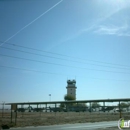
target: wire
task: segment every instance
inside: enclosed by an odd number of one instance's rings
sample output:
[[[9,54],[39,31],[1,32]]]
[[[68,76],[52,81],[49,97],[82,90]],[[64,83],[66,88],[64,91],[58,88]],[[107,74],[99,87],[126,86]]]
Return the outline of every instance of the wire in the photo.
[[[20,52],[30,54],[36,55],[40,56],[47,57],[55,59],[67,61],[79,63],[85,64],[89,65],[87,64],[95,66],[107,67],[112,68],[124,69],[128,70],[130,69],[124,68],[115,67],[109,66],[101,65],[89,63],[81,62],[73,60],[66,59],[54,57],[53,56],[49,56],[41,54],[34,53],[32,52],[24,51],[16,49],[14,49],[6,47],[2,47],[0,48],[11,50]]]
[[[73,76],[71,75],[67,75],[58,73],[54,73],[42,71],[29,69],[24,68],[14,67],[10,66],[0,65],[0,67],[6,68],[13,69],[21,70],[34,72],[38,73],[42,73],[56,75],[69,76]],[[90,77],[86,77],[88,78],[98,80],[107,80],[120,81],[124,81],[127,82],[125,81],[130,82],[130,80],[123,80],[109,79],[96,78]],[[85,77],[83,76],[77,75],[79,76],[77,77]]]
[[[67,75],[56,73],[46,72],[42,71],[34,70],[24,68],[14,67],[1,65],[0,66],[1,67],[9,68],[22,70],[35,72],[42,73],[50,74],[57,75],[62,75],[66,76]]]
[[[117,73],[130,74],[130,73],[122,72],[113,71],[101,70],[94,69],[84,68],[73,66],[66,65],[54,63],[47,62],[41,61],[30,59],[19,57],[6,55],[0,54],[1,56],[13,58],[24,60],[30,61],[43,63],[46,64],[56,65],[61,66],[75,68],[80,69],[84,69],[88,70],[97,71],[108,72]]]
[[[130,66],[123,65],[121,64],[117,64],[106,62],[99,61],[86,59],[72,56],[62,54],[51,52],[38,49],[24,46],[19,45],[10,43],[5,42],[7,43],[4,43],[9,45],[18,47],[32,50],[43,52],[51,54],[60,55],[58,56],[63,56],[75,59],[83,60],[87,61],[85,60],[89,61],[99,63],[107,64],[117,66],[130,67]],[[2,41],[0,41],[0,42],[4,42]]]

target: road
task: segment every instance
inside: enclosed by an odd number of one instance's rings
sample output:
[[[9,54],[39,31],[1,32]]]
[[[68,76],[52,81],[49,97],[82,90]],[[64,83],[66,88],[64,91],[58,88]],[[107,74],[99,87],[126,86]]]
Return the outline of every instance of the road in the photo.
[[[29,127],[23,128],[10,128],[13,130],[24,130],[22,129],[27,130],[94,130],[102,128],[111,127],[117,127],[117,125],[118,121],[111,121],[107,122],[103,122],[89,123],[85,123],[71,124],[58,125],[46,126]]]

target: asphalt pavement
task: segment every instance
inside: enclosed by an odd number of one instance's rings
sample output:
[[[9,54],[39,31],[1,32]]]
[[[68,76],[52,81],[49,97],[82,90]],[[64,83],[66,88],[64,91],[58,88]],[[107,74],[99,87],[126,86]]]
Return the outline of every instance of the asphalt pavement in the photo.
[[[107,122],[103,122],[89,123],[85,123],[71,124],[57,125],[46,126],[28,127],[11,128],[13,130],[94,130],[102,128],[113,127],[117,127],[118,125],[117,126],[118,121],[109,121]]]

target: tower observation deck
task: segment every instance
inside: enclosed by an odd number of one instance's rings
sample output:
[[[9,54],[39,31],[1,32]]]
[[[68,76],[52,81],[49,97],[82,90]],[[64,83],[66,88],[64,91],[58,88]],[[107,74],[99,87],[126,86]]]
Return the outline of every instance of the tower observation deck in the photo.
[[[67,95],[71,95],[72,96],[76,99],[76,88],[77,90],[76,84],[76,80],[67,80],[67,88],[66,86],[67,90]]]

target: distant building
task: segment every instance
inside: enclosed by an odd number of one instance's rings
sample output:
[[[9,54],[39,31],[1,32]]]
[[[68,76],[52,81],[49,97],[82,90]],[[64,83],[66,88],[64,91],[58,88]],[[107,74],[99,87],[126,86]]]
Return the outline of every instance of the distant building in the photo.
[[[71,95],[71,96],[75,97],[76,100],[76,87],[77,89],[76,84],[76,80],[67,80],[67,88],[66,86],[67,90],[67,95]]]

